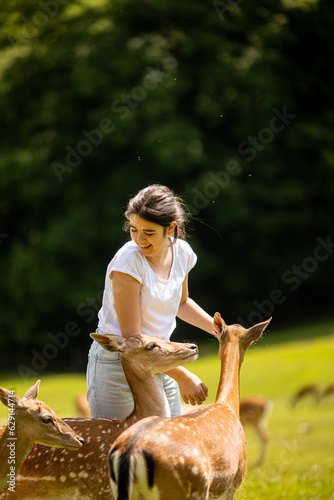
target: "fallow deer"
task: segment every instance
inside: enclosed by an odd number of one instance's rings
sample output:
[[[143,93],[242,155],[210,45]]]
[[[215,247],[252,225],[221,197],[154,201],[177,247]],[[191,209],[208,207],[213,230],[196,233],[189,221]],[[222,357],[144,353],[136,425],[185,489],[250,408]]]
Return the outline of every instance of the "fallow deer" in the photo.
[[[110,446],[122,431],[139,420],[150,415],[166,416],[169,411],[168,403],[162,385],[161,373],[196,359],[198,355],[198,347],[192,344],[169,342],[141,334],[125,339],[117,335],[108,334],[104,335],[95,333],[90,336],[108,351],[120,352],[123,366],[134,400],[134,411],[124,420],[102,418],[82,419],[65,419],[70,426],[84,437],[85,444],[81,451],[69,453],[65,450],[60,450],[35,446],[23,465],[16,481],[16,494],[0,496],[0,500],[77,500],[110,500],[112,496],[109,481],[108,459]]]
[[[36,399],[39,389],[40,379],[26,393],[22,399],[7,389],[0,388],[0,398],[3,404],[8,407],[8,424],[4,426],[0,427],[0,491],[7,487],[10,488],[3,494],[12,496],[16,486],[16,476],[20,469],[24,461],[32,449],[34,443],[39,443],[43,445],[74,450],[80,449],[84,443],[83,439],[51,409],[43,402]]]
[[[268,419],[273,407],[273,401],[258,395],[243,397],[240,401],[240,420],[243,426],[252,426],[255,430],[259,437],[261,442],[261,449],[258,457],[253,466],[258,466],[263,462],[270,436],[267,423]]]
[[[321,394],[321,398],[320,399],[322,400],[327,397],[333,394],[334,394],[334,383],[329,383],[324,389]]]
[[[259,339],[271,319],[246,329],[239,325],[226,325],[219,313],[215,313],[214,319],[219,345],[219,356],[221,360],[221,374],[215,403],[174,418],[149,417],[126,430],[115,442],[110,452],[110,482],[115,500],[139,500],[143,499],[176,500],[205,500],[209,498],[221,498],[225,495],[226,500],[232,500],[235,492],[242,483],[246,470],[247,457],[244,432],[239,417],[239,372],[245,353],[252,342]]]
[[[75,399],[75,404],[77,412],[77,416],[83,418],[91,418],[89,405],[87,399],[86,394],[79,394]]]
[[[295,407],[298,402],[302,399],[303,399],[307,396],[311,396],[317,404],[320,401],[321,397],[320,391],[317,384],[311,383],[313,384],[308,384],[301,387],[296,393],[293,397],[291,401],[291,407]]]

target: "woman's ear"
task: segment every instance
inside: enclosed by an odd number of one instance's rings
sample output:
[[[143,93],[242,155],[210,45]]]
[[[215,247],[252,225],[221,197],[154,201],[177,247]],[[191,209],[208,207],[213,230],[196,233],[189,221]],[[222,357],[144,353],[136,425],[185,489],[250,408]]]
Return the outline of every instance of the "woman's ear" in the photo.
[[[177,226],[177,225],[176,221],[173,221],[168,227],[168,235],[170,235],[174,234],[175,229]]]

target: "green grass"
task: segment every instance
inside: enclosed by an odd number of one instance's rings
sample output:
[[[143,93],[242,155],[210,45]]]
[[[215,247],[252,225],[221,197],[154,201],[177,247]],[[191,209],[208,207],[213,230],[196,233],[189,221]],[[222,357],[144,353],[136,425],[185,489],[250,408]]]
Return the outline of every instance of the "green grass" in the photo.
[[[64,374],[44,375],[43,372],[40,376],[41,383],[39,390],[38,399],[42,400],[47,404],[61,417],[77,417],[75,403],[76,396],[86,392],[86,382],[85,375],[81,374]],[[10,373],[0,374],[0,386],[10,390],[14,389],[15,393],[21,398],[30,386],[37,382],[35,378],[28,381],[22,381],[18,374]],[[5,424],[7,419],[7,408],[1,404],[0,407],[0,425]]]
[[[268,422],[271,436],[265,461],[259,469],[252,467],[259,451],[259,443],[257,435],[250,429],[246,428],[249,468],[243,485],[235,495],[235,500],[280,500],[284,499],[299,500],[334,500],[334,394],[316,406],[311,398],[306,399],[294,408],[289,405],[291,397],[301,386],[311,382],[318,383],[321,388],[334,381],[334,321],[327,321],[305,327],[296,328],[283,332],[275,332],[272,326],[268,334],[249,350],[241,369],[241,396],[252,394],[260,394],[274,400],[274,408]],[[85,375],[42,375],[39,397],[52,407],[61,416],[75,416],[75,395],[86,391]],[[199,360],[187,367],[201,378],[209,388],[208,404],[214,400],[218,381],[220,367],[217,355],[217,342],[213,339],[206,345],[201,346]],[[16,374],[0,374],[0,386],[16,390],[17,395],[22,396],[29,386],[28,382],[22,382]],[[0,405],[0,422],[6,423],[6,408]]]

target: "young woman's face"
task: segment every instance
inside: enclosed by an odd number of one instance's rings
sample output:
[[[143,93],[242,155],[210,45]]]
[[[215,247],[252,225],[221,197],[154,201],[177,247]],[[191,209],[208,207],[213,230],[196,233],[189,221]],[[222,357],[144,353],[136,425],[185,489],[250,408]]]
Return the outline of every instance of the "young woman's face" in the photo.
[[[148,221],[135,214],[130,216],[130,234],[132,239],[139,247],[143,255],[147,257],[160,257],[165,250],[168,243],[168,239],[169,233],[175,228],[175,223],[172,223],[169,228]]]

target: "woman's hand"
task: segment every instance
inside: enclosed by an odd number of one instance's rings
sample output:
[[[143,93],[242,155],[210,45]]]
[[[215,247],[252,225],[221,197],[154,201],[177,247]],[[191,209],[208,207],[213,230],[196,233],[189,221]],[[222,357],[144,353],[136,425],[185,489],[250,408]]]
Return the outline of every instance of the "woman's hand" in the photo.
[[[188,372],[188,376],[183,377],[179,382],[179,387],[181,395],[183,399],[186,404],[196,405],[201,405],[206,399],[208,395],[208,388],[197,376],[190,372]]]
[[[196,404],[200,405],[205,401],[208,395],[208,389],[206,385],[194,374],[190,372],[182,366],[180,366],[165,373],[170,376],[176,380],[179,386],[180,391],[182,398],[186,404],[196,405]]]

